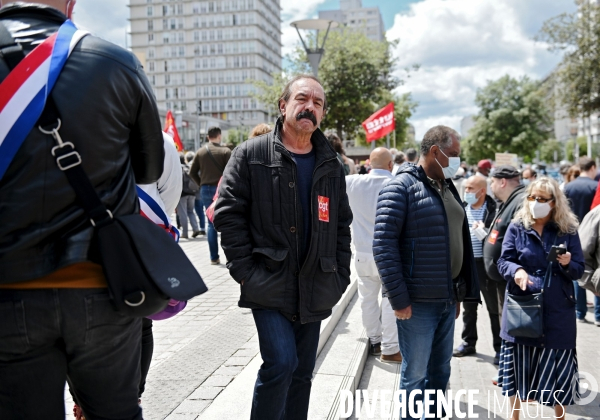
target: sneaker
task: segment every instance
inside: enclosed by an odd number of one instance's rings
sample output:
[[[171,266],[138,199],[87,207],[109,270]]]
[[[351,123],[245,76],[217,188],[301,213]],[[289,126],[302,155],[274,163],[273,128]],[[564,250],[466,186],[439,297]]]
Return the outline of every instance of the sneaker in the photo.
[[[382,354],[380,357],[380,361],[382,362],[391,363],[402,363],[403,358],[400,352],[390,355],[386,355]]]
[[[469,346],[463,343],[453,352],[453,356],[456,357],[462,357],[474,354],[476,353],[476,351],[475,347],[471,346]]]
[[[595,323],[594,324],[599,327],[600,327],[600,321],[595,321]]]
[[[206,231],[204,230],[200,230],[199,233],[201,235],[206,235]]]
[[[492,378],[492,384],[495,386],[497,386],[499,381],[499,375],[496,375],[496,376]]]
[[[192,235],[193,238],[195,238],[201,234],[201,231],[194,231]]]
[[[578,317],[577,322],[582,323],[587,323],[587,320],[584,318],[579,318]]]
[[[220,263],[220,259],[215,259],[217,260],[211,260],[211,265],[219,265]]]
[[[73,414],[76,420],[85,420],[81,407],[76,404],[75,404],[73,408]]]
[[[188,235],[180,235],[180,239],[189,239]]]
[[[494,362],[493,360],[494,365],[498,366],[499,364],[500,358],[500,354],[498,353],[497,352],[494,358]]]
[[[377,343],[373,344],[370,343],[369,353],[372,355],[376,356],[380,356],[381,354],[381,343]]]

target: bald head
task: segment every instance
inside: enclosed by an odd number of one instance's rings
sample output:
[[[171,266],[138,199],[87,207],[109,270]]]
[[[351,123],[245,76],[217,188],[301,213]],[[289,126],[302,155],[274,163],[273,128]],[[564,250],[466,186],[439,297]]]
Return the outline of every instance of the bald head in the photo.
[[[480,176],[475,175],[468,178],[464,181],[465,188],[468,187],[474,190],[479,190],[485,188],[487,188],[487,183],[486,179]]]
[[[370,161],[372,169],[382,169],[387,170],[391,172],[393,165],[392,156],[391,152],[387,149],[382,147],[378,147],[373,150],[370,155]]]
[[[467,195],[470,194],[472,198],[474,193],[476,201],[468,204],[474,208],[478,208],[484,204],[486,196],[487,190],[487,182],[485,178],[481,176],[476,175],[468,178],[463,182],[465,194],[464,200],[467,201]]]

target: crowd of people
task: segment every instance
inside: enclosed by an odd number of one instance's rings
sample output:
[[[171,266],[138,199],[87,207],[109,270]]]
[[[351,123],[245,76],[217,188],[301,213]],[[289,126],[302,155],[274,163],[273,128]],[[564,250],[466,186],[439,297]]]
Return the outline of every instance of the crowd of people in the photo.
[[[140,403],[153,352],[152,321],[175,316],[187,303],[170,299],[161,311],[145,317],[116,312],[103,267],[102,250],[97,246],[96,227],[123,215],[141,215],[155,222],[176,240],[207,235],[209,264],[221,264],[218,232],[230,275],[240,286],[239,306],[251,310],[257,330],[262,360],[253,391],[251,419],[307,419],[321,321],[328,318],[356,273],[362,320],[369,339],[369,351],[385,363],[401,363],[400,389],[412,394],[408,404],[423,402],[423,391],[446,391],[452,359],[477,353],[477,312],[483,296],[490,322],[498,374],[493,380],[513,404],[512,420],[518,419],[520,401],[532,400],[553,407],[559,420],[578,397],[576,337],[577,322],[587,322],[586,287],[595,290],[594,323],[600,327],[599,279],[600,275],[600,193],[595,160],[584,158],[565,169],[562,184],[531,167],[519,169],[482,159],[474,169],[461,162],[460,135],[450,127],[436,126],[426,131],[418,150],[373,149],[366,164],[358,165],[346,154],[338,134],[325,135],[319,128],[329,101],[319,80],[311,75],[297,75],[286,84],[278,101],[279,117],[273,127],[263,124],[254,128],[251,137],[233,150],[221,145],[221,129],[212,126],[201,149],[178,158],[171,139],[162,133],[154,95],[135,55],[75,28],[70,21],[74,0],[39,0],[11,4],[0,9],[0,77],[3,92],[12,92],[20,101],[4,101],[0,120],[13,128],[1,132],[0,152],[0,419],[64,419],[64,385],[68,383],[78,419],[143,419]],[[80,185],[62,173],[76,166],[88,176],[103,211],[89,214],[75,192]],[[514,319],[515,302],[543,295],[542,323],[524,326]],[[49,51],[55,64],[41,91],[23,103],[31,71]],[[463,310],[462,342],[454,349],[454,325]],[[425,404],[426,415],[437,419],[436,407]],[[176,210],[180,233],[167,217]],[[172,287],[179,287],[179,279],[169,278]]]

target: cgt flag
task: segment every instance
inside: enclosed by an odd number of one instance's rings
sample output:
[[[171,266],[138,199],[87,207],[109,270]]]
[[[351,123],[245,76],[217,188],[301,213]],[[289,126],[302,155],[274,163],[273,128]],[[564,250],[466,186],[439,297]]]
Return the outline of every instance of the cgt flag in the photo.
[[[381,138],[394,131],[395,127],[394,108],[394,103],[392,102],[387,105],[373,114],[366,120],[362,124],[362,125],[366,132],[366,139],[368,143]]]
[[[176,147],[179,152],[183,151],[184,149],[183,145],[180,139],[173,116],[171,111],[169,110],[166,115],[166,122],[164,131],[172,137],[174,141]]]

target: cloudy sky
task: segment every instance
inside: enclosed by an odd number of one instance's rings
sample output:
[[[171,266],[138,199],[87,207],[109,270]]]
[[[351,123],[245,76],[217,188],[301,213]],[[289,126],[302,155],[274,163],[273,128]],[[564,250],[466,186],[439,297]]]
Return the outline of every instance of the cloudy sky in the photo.
[[[545,20],[563,12],[571,12],[575,8],[573,0],[363,0],[363,7],[380,6],[389,40],[401,40],[395,51],[398,62],[397,74],[407,82],[399,88],[399,92],[410,92],[419,105],[412,119],[419,141],[428,127],[443,123],[459,130],[462,117],[478,112],[473,102],[477,88],[484,86],[488,80],[494,80],[506,74],[516,77],[524,75],[539,79],[548,75],[560,59],[559,55],[547,51],[546,45],[535,42],[533,38]],[[129,11],[124,0],[79,0],[74,20],[94,33],[121,45],[125,45]],[[317,17],[318,10],[339,9],[339,0],[281,0],[283,54],[289,53],[298,41],[296,31],[288,24],[294,20]],[[403,68],[419,63],[420,69],[406,79]]]

